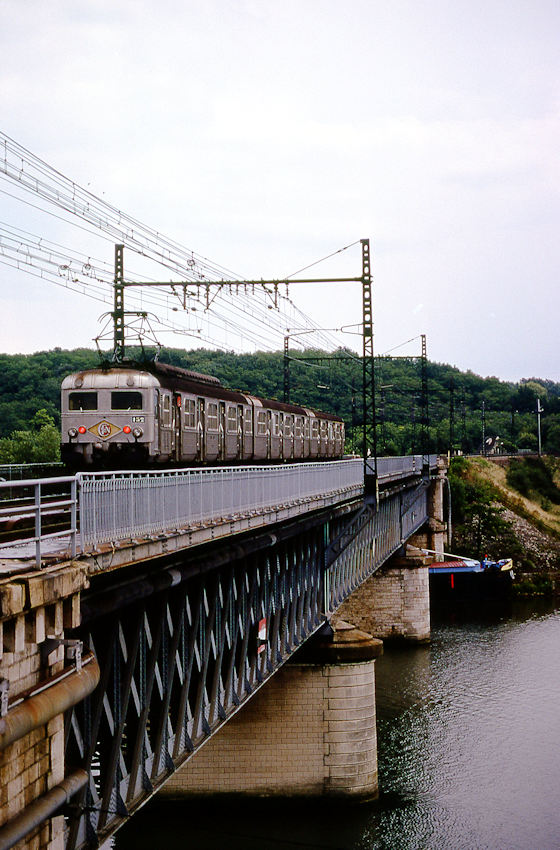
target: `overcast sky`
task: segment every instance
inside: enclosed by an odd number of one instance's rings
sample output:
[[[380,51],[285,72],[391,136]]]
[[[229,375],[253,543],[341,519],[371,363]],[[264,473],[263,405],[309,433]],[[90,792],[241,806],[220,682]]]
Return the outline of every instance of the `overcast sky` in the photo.
[[[560,380],[558,349],[559,298],[560,4],[557,0],[291,0],[152,0],[0,0],[0,113],[3,132],[79,184],[184,245],[249,278],[282,277],[361,238],[372,240],[376,350],[382,352],[425,332],[430,359],[510,380],[533,376]],[[15,352],[88,345],[98,332],[99,303],[0,265],[0,351]],[[298,291],[297,300],[324,328],[361,321],[360,294],[352,286]],[[46,236],[38,214],[0,193],[0,220]],[[355,276],[362,272],[359,245],[314,269],[315,274]],[[73,230],[62,242],[82,251],[80,230]]]

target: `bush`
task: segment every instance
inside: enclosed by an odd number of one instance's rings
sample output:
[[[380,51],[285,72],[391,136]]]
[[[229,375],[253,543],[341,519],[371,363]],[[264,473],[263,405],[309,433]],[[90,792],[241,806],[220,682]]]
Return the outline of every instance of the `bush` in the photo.
[[[554,504],[560,504],[560,490],[554,482],[551,472],[541,458],[513,459],[508,468],[506,478],[508,484],[524,496],[528,497],[531,492],[536,492],[540,496]]]

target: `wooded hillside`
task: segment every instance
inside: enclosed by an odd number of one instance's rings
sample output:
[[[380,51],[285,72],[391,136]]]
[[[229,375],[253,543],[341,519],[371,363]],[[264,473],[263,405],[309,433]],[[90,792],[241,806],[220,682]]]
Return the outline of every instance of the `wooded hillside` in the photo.
[[[483,401],[485,437],[500,437],[507,449],[537,449],[536,403],[539,397],[544,410],[541,421],[543,451],[560,454],[560,384],[535,378],[514,384],[461,371],[446,364],[428,363],[428,375],[430,451],[447,452],[452,441],[453,447],[467,453],[481,451]],[[91,349],[55,350],[27,355],[0,354],[0,438],[28,429],[37,411],[44,410],[59,424],[59,389],[63,377],[70,372],[99,365],[99,354]],[[291,352],[290,369],[291,400],[339,414],[345,419],[350,448],[360,452],[361,398],[362,369],[360,359],[351,351],[341,349],[332,355],[319,351]],[[421,450],[421,381],[419,360],[379,358],[376,362],[378,437],[378,454],[404,454]],[[266,397],[283,398],[283,356],[281,352],[239,355],[202,349],[191,351],[164,349],[159,356],[162,361],[214,375],[226,386]]]

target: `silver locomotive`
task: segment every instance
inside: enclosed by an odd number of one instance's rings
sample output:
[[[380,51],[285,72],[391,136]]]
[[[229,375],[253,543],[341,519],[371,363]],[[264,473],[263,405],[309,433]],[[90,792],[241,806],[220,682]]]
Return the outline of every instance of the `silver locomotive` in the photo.
[[[156,362],[146,364],[121,364],[74,373],[65,378],[61,386],[62,460],[72,468],[142,468],[147,465],[253,463],[341,458],[344,450],[344,424],[341,418],[312,409],[226,389],[217,378]]]

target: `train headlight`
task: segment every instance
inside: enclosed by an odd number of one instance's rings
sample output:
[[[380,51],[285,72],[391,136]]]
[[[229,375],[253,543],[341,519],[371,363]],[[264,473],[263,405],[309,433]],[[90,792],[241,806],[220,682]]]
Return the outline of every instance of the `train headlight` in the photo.
[[[129,434],[131,433],[131,429],[129,425],[125,425],[123,428],[123,433],[128,435]]]
[[[74,427],[73,427],[69,429],[68,430],[68,435],[70,439],[72,439],[76,438],[78,434],[78,430]]]
[[[78,429],[79,434],[83,434],[82,435],[86,433],[86,427],[82,425]]]
[[[135,439],[138,439],[143,436],[143,429],[138,427],[135,427],[132,432]]]

